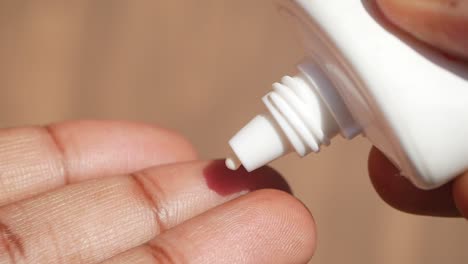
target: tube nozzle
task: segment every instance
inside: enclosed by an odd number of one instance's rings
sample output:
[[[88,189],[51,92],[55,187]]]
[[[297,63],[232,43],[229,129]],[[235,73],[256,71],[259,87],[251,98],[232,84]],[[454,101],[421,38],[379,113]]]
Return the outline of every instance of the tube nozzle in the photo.
[[[235,154],[232,154],[228,156],[225,161],[226,167],[234,171],[239,169],[242,164],[240,160],[239,160]]]

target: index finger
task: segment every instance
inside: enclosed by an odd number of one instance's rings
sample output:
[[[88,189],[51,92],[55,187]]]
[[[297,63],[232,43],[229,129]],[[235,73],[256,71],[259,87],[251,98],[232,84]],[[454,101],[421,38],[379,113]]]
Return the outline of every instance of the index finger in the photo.
[[[160,128],[139,123],[115,121],[74,121],[55,124],[43,127],[31,127],[4,129],[0,130],[0,206],[36,195],[41,193],[64,185],[98,177],[129,173],[153,166],[181,161],[195,160],[195,152],[190,144],[176,133]]]

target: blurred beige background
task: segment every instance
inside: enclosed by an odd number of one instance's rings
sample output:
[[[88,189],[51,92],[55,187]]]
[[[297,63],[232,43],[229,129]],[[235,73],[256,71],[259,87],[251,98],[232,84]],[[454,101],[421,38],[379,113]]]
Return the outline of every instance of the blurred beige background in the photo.
[[[41,124],[65,119],[88,118],[103,118],[139,120],[166,126],[180,131],[194,143],[204,158],[223,157],[229,137],[263,107],[259,98],[270,89],[270,85],[284,74],[292,73],[294,64],[302,57],[302,51],[289,27],[279,15],[270,0],[162,0],[40,1],[17,1],[0,1],[0,125],[4,127],[26,124]],[[272,164],[287,177],[296,193],[314,213],[319,229],[319,248],[312,263],[468,263],[468,225],[462,220],[429,218],[406,215],[384,205],[375,194],[367,177],[366,160],[370,145],[362,138],[349,143],[339,139],[320,155],[314,155],[302,160],[292,156]]]

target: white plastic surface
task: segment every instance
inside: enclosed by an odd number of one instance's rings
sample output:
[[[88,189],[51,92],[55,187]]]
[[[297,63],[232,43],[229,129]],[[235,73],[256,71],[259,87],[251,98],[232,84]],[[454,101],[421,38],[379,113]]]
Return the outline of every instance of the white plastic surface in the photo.
[[[431,189],[441,186],[468,169],[468,144],[466,140],[468,133],[468,65],[450,59],[439,52],[409,37],[387,23],[373,1],[366,0],[356,1],[329,0],[325,1],[296,0],[292,1],[282,0],[283,12],[290,13],[302,35],[307,53],[323,68],[325,73],[334,84],[349,110],[367,138],[389,156],[392,160],[415,185],[424,189]]]
[[[302,157],[312,152],[318,153],[323,145],[329,145],[332,138],[342,131],[349,131],[355,128],[355,124],[346,108],[337,104],[345,104],[334,90],[333,85],[329,82],[320,70],[310,62],[305,62],[302,66],[303,72],[294,77],[285,76],[280,83],[273,84],[273,91],[266,95],[263,100],[270,114],[257,116],[230,141],[230,145],[235,154],[247,170],[251,171],[263,166],[293,150]],[[226,161],[227,167],[237,169],[235,165],[235,158],[230,157]],[[329,105],[333,105],[337,109],[341,109],[344,111],[331,113]],[[325,98],[318,92],[325,89],[328,91]],[[337,119],[342,124],[348,124],[352,129],[338,124]],[[319,90],[317,85],[323,86]]]
[[[246,170],[252,171],[290,152],[289,144],[273,118],[268,114],[264,114],[256,117],[242,129],[231,139],[229,143],[236,156],[242,163]],[[230,157],[226,160],[227,166],[231,169],[237,169],[239,166],[236,157]]]
[[[268,133],[241,132],[246,143],[265,137],[261,144],[236,149],[236,144],[230,144],[242,162],[253,169],[287,152],[280,148],[279,137],[283,145],[287,141],[297,153],[302,156],[318,149],[334,135],[335,130],[349,139],[361,131],[369,140],[386,154],[417,187],[431,189],[441,186],[468,169],[468,101],[468,65],[449,59],[437,51],[410,38],[387,23],[375,5],[375,1],[365,0],[325,0],[321,1],[303,0],[279,0],[281,12],[287,15],[296,26],[301,37],[307,54],[319,66],[321,73],[313,69],[308,75],[303,66],[298,68],[305,74],[282,81],[284,86],[275,85],[276,91],[263,99],[274,118],[275,122],[280,128],[270,129]],[[301,107],[297,107],[297,100],[289,98],[291,90],[302,100],[307,99],[300,87],[309,87],[311,98],[318,99],[320,107],[307,109],[328,109],[329,113],[318,111],[308,113]],[[272,147],[267,142],[269,136],[276,139]],[[316,124],[328,124],[333,124],[318,128]],[[255,150],[258,145],[264,150]],[[299,81],[291,85],[291,80]],[[325,78],[326,83],[318,81]],[[284,87],[288,87],[290,91],[286,92]],[[306,103],[308,108],[313,104]]]

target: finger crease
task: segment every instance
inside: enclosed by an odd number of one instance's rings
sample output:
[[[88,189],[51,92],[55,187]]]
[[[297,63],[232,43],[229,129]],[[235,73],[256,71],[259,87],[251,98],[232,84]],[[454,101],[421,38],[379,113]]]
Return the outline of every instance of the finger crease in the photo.
[[[65,146],[63,145],[61,140],[59,140],[55,132],[52,128],[51,126],[44,126],[44,129],[53,143],[57,150],[59,154],[60,158],[59,157],[63,178],[64,184],[67,185],[71,183],[70,180],[70,175],[68,166],[66,162],[66,157]]]
[[[47,234],[49,234],[53,245],[51,245],[55,247],[55,258],[58,262],[59,263],[66,263],[63,256],[59,246],[60,241],[58,238],[55,230],[50,222],[49,222],[46,224],[47,228]]]
[[[181,255],[175,254],[176,251],[168,249],[167,243],[164,243],[164,247],[161,243],[148,243],[148,245],[147,245],[151,255],[155,259],[157,263],[167,264],[186,263],[188,262],[182,261]],[[177,258],[173,256],[178,256]]]
[[[166,208],[162,205],[162,201],[164,196],[164,192],[157,181],[153,179],[148,179],[144,172],[134,173],[129,175],[133,180],[138,188],[138,192],[143,195],[144,199],[148,202],[152,212],[154,213],[156,223],[158,228],[157,233],[162,233],[168,229],[167,222],[168,216],[168,212]]]
[[[2,242],[2,244],[12,263],[16,263],[16,257],[18,254],[22,257],[26,256],[25,255],[24,245],[23,242],[19,236],[12,232],[10,228],[6,225],[5,224],[0,222],[0,235]]]

